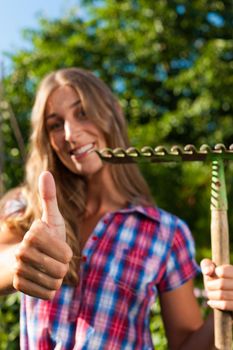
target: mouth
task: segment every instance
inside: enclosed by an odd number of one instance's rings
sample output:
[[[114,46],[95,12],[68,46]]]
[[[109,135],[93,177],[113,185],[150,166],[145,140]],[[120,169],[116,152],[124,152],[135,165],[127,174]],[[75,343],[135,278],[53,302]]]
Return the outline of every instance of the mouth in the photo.
[[[78,147],[74,149],[71,150],[70,153],[71,156],[77,158],[75,159],[80,158],[92,152],[95,148],[95,144],[94,143],[90,143],[83,146],[79,147]]]

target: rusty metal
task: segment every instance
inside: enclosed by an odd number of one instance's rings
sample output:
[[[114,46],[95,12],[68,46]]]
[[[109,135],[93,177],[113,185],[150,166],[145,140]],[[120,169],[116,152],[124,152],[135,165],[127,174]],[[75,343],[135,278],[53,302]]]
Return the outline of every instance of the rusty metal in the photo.
[[[126,148],[128,149],[120,148],[111,149],[109,148],[105,148],[101,150],[95,150],[101,159],[107,162],[116,164],[121,163],[134,163],[140,161],[148,161],[153,163],[168,162],[195,161],[212,161],[220,159],[227,160],[233,160],[233,144],[227,148],[224,144],[217,144],[212,148],[205,144],[198,149],[193,145],[189,144],[183,147],[175,145],[169,149],[164,146],[158,146],[154,148],[147,146],[140,149],[140,150],[134,147]]]

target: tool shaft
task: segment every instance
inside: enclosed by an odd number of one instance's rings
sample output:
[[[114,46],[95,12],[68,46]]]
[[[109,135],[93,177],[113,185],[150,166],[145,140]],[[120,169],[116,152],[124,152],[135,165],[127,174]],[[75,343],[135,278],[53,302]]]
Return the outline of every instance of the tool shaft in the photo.
[[[222,159],[217,161],[213,161],[212,166],[211,202],[211,235],[212,255],[212,259],[216,266],[230,263],[229,234],[228,223],[227,208],[228,210],[227,199],[225,182],[224,163]],[[214,309],[214,321],[215,343],[216,350],[227,350],[231,349],[232,341],[232,317],[230,312],[218,310]]]

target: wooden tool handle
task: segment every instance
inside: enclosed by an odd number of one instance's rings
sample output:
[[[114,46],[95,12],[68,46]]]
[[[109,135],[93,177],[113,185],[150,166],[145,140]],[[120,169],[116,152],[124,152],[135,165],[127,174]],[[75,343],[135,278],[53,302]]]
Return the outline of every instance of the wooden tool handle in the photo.
[[[212,259],[216,265],[228,264],[230,260],[229,257],[229,244],[228,225],[228,221],[227,212],[218,210],[212,210],[211,221],[211,229],[212,251]],[[232,318],[231,313],[224,311],[214,310],[214,318],[215,340],[215,347],[220,350],[231,350],[232,338]]]
[[[213,161],[213,168],[211,200],[211,233],[212,255],[212,259],[216,265],[230,264],[229,243],[228,216],[227,215],[227,201],[224,168],[223,160]],[[218,310],[214,310],[214,321],[215,343],[215,347],[219,350],[232,350],[232,317],[230,312]]]

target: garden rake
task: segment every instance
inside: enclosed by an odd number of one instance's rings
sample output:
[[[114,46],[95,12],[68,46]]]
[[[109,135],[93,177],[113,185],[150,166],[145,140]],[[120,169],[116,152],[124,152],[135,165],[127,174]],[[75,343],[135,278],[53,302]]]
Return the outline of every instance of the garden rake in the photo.
[[[112,149],[108,148],[98,151],[96,151],[102,160],[114,164],[134,163],[140,161],[145,161],[151,163],[178,162],[187,161],[191,162],[196,161],[212,161],[211,201],[210,199],[211,219],[211,239],[212,259],[216,266],[230,263],[230,257],[229,236],[227,211],[228,207],[225,180],[224,165],[226,160],[233,160],[233,144],[228,148],[222,144],[217,144],[212,148],[207,145],[202,145],[199,150],[193,145],[187,145],[183,147],[178,146],[174,146],[169,150],[163,146],[159,146],[155,148],[146,146],[139,150],[135,147],[131,147],[127,149],[119,148]],[[232,349],[232,317],[231,312],[218,310],[214,309],[214,316],[215,347],[219,350],[228,350]]]

